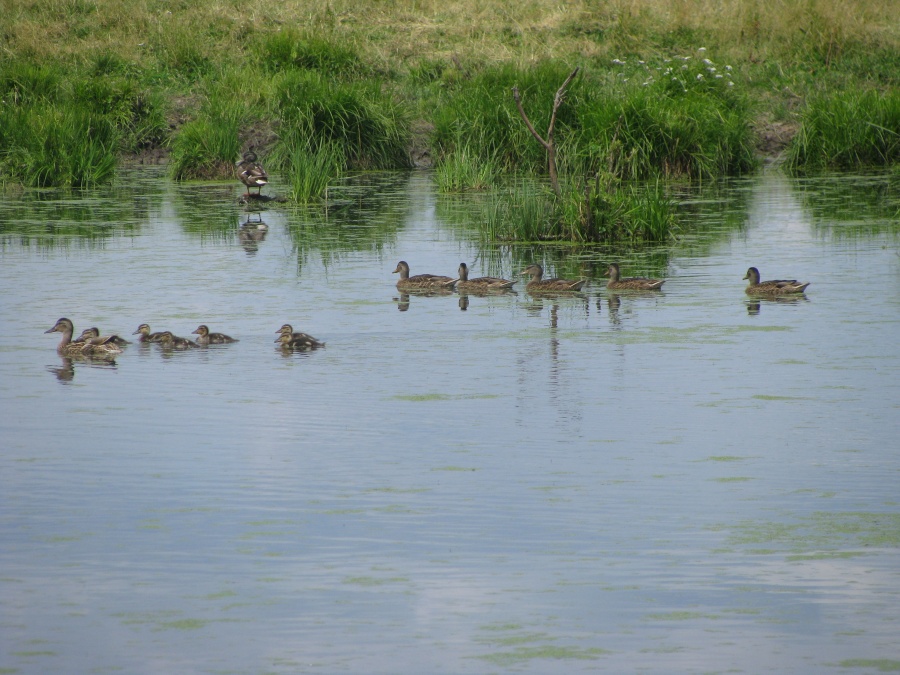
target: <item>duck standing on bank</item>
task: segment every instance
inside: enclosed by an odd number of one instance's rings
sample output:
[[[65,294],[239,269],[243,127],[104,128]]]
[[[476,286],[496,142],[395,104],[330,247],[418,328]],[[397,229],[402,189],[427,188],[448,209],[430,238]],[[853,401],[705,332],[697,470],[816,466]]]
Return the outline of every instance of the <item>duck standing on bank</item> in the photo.
[[[257,197],[261,197],[261,188],[268,184],[268,175],[258,161],[256,154],[252,150],[244,153],[242,158],[236,165],[238,172],[238,178],[247,188],[246,199],[251,198],[250,189],[254,187],[258,188]]]

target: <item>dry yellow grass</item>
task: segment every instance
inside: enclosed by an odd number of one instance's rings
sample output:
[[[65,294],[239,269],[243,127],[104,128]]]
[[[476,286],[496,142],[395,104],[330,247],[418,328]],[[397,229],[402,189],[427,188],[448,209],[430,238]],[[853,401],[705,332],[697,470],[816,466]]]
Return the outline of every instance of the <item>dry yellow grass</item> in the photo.
[[[148,62],[162,54],[189,47],[216,61],[240,58],[244,44],[258,34],[293,28],[353,43],[363,55],[388,67],[401,69],[412,60],[456,57],[468,61],[516,61],[521,63],[548,58],[604,58],[653,48],[654,44],[665,44],[665,35],[695,36],[709,41],[720,57],[757,60],[788,52],[800,42],[833,57],[852,46],[871,45],[900,48],[900,17],[895,0],[612,0],[608,1],[572,0],[555,2],[510,0],[386,0],[377,2],[301,0],[276,3],[249,3],[233,0],[0,0],[1,55],[15,58],[85,60],[104,49],[136,63]]]

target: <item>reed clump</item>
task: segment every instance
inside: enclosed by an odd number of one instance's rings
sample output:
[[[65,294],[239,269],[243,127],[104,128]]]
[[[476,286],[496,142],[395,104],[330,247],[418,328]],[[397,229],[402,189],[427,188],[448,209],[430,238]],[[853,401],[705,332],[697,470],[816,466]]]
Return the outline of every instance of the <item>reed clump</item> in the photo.
[[[787,164],[795,171],[821,168],[842,169],[856,169],[872,166],[880,166],[900,163],[900,89],[882,92],[872,90],[829,92],[811,98],[800,115],[801,127],[790,148]]]
[[[678,227],[674,201],[667,195],[662,181],[638,182],[622,182],[610,175],[590,181],[573,181],[564,187],[559,197],[543,183],[531,180],[516,181],[506,189],[495,191],[485,205],[478,221],[482,237],[491,242],[529,241],[534,242],[611,243],[665,243],[677,233]]]

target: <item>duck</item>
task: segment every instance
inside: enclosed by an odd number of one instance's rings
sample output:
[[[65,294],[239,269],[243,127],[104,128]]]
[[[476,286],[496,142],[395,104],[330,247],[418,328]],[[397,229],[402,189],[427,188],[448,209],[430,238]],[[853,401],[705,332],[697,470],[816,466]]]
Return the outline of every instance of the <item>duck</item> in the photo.
[[[279,343],[281,348],[287,350],[308,350],[326,346],[325,343],[305,333],[299,332],[294,332],[291,324],[285,324],[277,331],[281,336],[274,342]]]
[[[531,279],[526,285],[526,290],[532,293],[539,292],[552,292],[579,291],[588,282],[585,280],[575,280],[556,278],[546,279],[542,279],[543,273],[543,268],[537,264],[531,264],[519,273],[522,275],[530,275]]]
[[[201,325],[191,333],[199,336],[196,340],[197,344],[201,345],[233,343],[239,341],[229,336],[221,333],[210,333],[209,328],[205,325]]]
[[[465,262],[461,262],[458,271],[458,279],[456,283],[457,290],[472,293],[482,293],[503,291],[510,290],[517,281],[512,281],[501,278],[491,277],[480,277],[472,279],[468,279],[468,269]]]
[[[57,352],[62,356],[83,356],[105,358],[110,358],[122,352],[122,348],[111,342],[95,342],[91,341],[73,342],[74,326],[72,321],[67,318],[60,318],[52,328],[48,329],[45,333],[57,332],[62,333],[62,338],[57,347]]]
[[[173,335],[170,331],[163,331],[157,340],[163,349],[185,350],[200,347],[197,343],[189,339]]]
[[[410,268],[406,261],[401,260],[397,265],[393,273],[399,273],[400,277],[396,284],[397,288],[404,291],[413,290],[450,290],[458,280],[451,277],[429,274],[421,274],[409,277]]]
[[[150,326],[146,323],[142,323],[137,330],[132,333],[132,335],[140,335],[139,341],[142,343],[157,342],[162,334],[162,332],[151,332]]]
[[[257,196],[261,196],[261,188],[268,183],[268,176],[266,172],[258,162],[256,154],[252,150],[244,153],[241,160],[235,164],[238,170],[238,178],[247,188],[247,198],[251,198],[250,189],[255,186],[258,190]]]
[[[774,295],[797,294],[804,293],[810,282],[802,283],[795,280],[778,280],[760,281],[760,273],[756,267],[750,267],[743,279],[749,280],[749,284],[744,291],[749,295]]]
[[[607,288],[613,290],[659,290],[665,282],[665,280],[641,277],[620,278],[620,273],[618,263],[610,263],[608,269],[604,276],[610,277]]]
[[[91,342],[95,344],[110,341],[120,347],[122,347],[132,343],[116,334],[101,337],[99,328],[95,327],[84,330],[78,340],[86,342]]]

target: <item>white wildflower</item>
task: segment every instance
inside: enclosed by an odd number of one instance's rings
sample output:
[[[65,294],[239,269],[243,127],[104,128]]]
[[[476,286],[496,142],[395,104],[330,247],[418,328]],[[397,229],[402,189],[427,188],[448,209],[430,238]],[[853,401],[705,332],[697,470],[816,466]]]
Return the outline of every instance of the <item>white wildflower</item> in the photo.
[[[721,79],[724,77],[720,74],[716,74],[715,77],[717,79]]]
[[[697,80],[701,80],[703,79],[703,75],[701,74],[697,74],[696,78]]]
[[[701,53],[706,51],[706,49],[705,47],[702,47],[698,48],[698,51],[701,52]]]
[[[706,58],[705,57],[702,61],[705,65],[709,66],[713,65],[713,63],[710,59]]]
[[[714,67],[711,67],[707,68],[707,71],[711,73],[715,73],[716,72],[716,68]]]
[[[612,63],[618,65],[624,65],[625,63],[625,61],[620,60],[617,58],[616,58],[612,60]]]
[[[727,71],[731,71],[732,69],[733,68],[729,65],[726,65],[725,68]]]
[[[734,82],[733,81],[729,81],[728,84],[728,86],[734,86]]]

